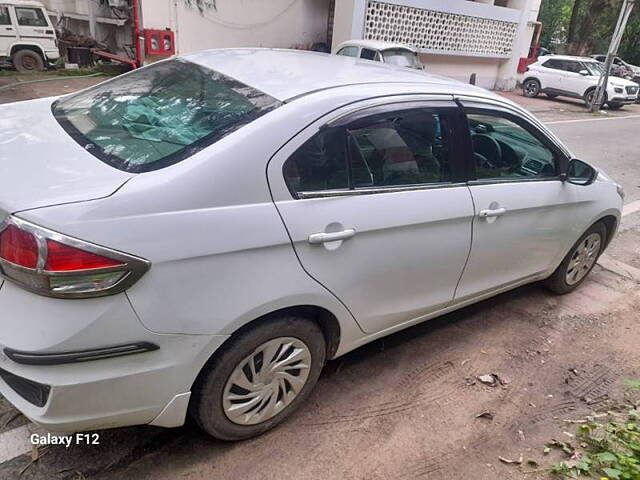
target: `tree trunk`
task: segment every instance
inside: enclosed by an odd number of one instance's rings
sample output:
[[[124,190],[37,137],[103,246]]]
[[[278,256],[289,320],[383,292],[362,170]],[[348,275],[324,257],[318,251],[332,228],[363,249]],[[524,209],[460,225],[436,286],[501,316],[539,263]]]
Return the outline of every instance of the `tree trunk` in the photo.
[[[577,53],[576,49],[579,49],[579,45],[577,45],[580,34],[580,21],[582,16],[581,13],[583,11],[583,7],[588,0],[575,0],[572,10],[570,21],[567,34],[567,41],[569,53]]]

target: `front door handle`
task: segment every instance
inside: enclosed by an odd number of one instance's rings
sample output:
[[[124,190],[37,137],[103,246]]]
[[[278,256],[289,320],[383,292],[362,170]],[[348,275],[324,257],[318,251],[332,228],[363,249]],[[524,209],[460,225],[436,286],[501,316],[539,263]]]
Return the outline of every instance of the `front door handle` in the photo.
[[[325,233],[316,233],[309,235],[308,240],[309,244],[318,244],[348,239],[354,236],[356,233],[355,229],[348,229],[341,231],[337,232]]]
[[[502,215],[506,213],[507,210],[504,208],[497,208],[495,209],[489,209],[481,210],[478,214],[479,217],[482,218],[497,217]]]

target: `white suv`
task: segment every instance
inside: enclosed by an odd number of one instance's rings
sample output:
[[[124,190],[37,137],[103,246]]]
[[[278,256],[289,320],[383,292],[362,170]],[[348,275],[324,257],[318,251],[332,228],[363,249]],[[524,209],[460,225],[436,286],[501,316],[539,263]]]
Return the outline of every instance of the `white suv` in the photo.
[[[59,54],[55,30],[42,4],[38,2],[22,0],[0,0],[0,60],[9,61],[19,72],[38,71],[44,70],[47,64],[53,63],[59,58]]]
[[[565,96],[583,99],[588,106],[592,103],[595,90],[604,66],[592,58],[554,55],[540,57],[537,62],[529,66],[523,85],[524,96],[535,97],[541,92],[552,98],[559,96]],[[610,77],[608,83],[604,102],[612,109],[618,109],[627,104],[635,103],[638,96],[639,85],[629,80],[616,77]]]

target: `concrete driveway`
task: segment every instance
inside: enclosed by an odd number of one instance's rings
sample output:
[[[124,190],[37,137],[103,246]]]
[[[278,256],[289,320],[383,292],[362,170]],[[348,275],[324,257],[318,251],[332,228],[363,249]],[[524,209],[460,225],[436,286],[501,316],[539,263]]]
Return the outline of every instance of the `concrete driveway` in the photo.
[[[589,115],[578,105],[573,113],[547,111],[541,116],[578,156],[601,167],[626,187],[627,205],[621,231],[605,259],[578,291],[566,296],[555,296],[533,284],[382,339],[329,363],[309,402],[286,424],[256,439],[238,443],[221,443],[208,438],[191,424],[173,430],[139,427],[100,432],[100,445],[45,448],[32,461],[27,440],[31,428],[26,420],[0,398],[0,478],[47,479],[95,478],[100,479],[245,479],[475,479],[548,479],[548,465],[561,458],[558,453],[543,454],[544,443],[554,438],[565,439],[575,428],[570,422],[614,404],[625,395],[624,379],[640,379],[640,292],[637,274],[640,269],[640,164],[637,153],[639,149],[640,108],[633,106],[611,118]],[[477,380],[477,376],[494,373],[501,381],[490,387]],[[522,456],[523,465],[502,463],[498,457],[518,459]],[[528,459],[538,461],[539,467],[525,465]],[[540,99],[540,105],[560,102]]]

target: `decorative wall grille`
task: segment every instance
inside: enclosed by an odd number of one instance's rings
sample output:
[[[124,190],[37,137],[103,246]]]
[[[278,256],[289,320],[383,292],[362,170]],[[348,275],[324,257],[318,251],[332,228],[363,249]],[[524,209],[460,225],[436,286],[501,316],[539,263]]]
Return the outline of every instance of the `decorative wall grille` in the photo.
[[[404,43],[420,49],[500,56],[511,54],[516,36],[518,23],[457,14],[393,4],[370,0],[367,6],[364,34],[364,39]]]

